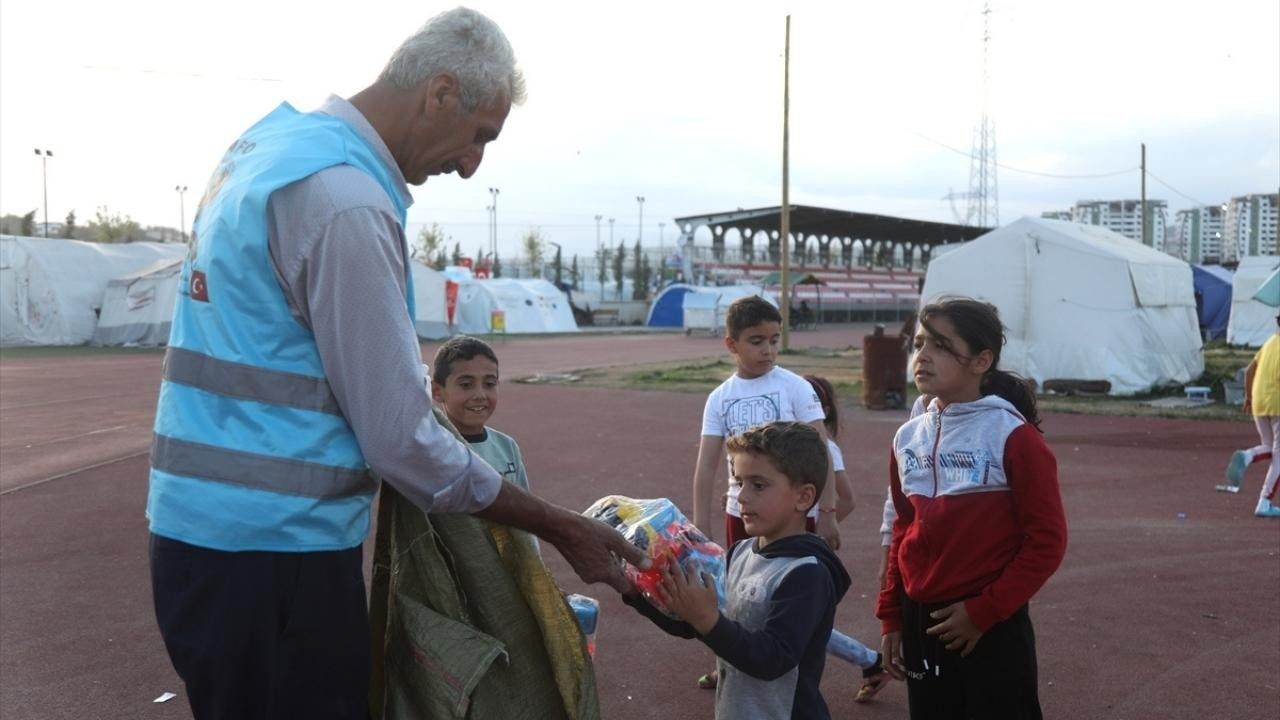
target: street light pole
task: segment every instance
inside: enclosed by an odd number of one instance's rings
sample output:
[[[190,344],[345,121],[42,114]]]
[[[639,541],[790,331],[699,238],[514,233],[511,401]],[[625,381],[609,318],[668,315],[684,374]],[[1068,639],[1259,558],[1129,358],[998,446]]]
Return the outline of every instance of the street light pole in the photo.
[[[185,212],[184,195],[188,188],[186,185],[178,185],[173,189],[178,193],[180,201],[180,233],[184,244],[187,240],[187,235],[185,225]]]
[[[44,231],[44,237],[48,239],[48,214],[47,191],[47,159],[54,156],[51,150],[35,148],[34,153],[42,157],[42,185],[43,189]]]
[[[496,245],[498,232],[497,228],[498,224],[497,217],[497,202],[500,191],[498,188],[488,188],[492,198],[492,222],[491,245],[491,250],[496,254],[497,250]]]
[[[665,264],[666,262],[664,246],[664,232],[665,222],[659,222],[659,266],[658,271],[660,280],[665,280]]]
[[[637,239],[638,243],[642,241],[643,221],[643,205],[646,199],[642,196],[637,196],[636,199],[639,208],[638,235]]]
[[[614,233],[613,233],[615,218],[609,218],[608,221],[609,225],[610,245],[611,249],[613,247],[614,239]]]

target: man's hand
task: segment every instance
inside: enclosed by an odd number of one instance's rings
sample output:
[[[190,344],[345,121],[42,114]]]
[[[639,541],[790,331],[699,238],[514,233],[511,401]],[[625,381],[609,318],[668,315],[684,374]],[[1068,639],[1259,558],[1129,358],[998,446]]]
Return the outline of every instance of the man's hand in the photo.
[[[817,518],[816,525],[817,534],[828,543],[832,550],[838,550],[840,546],[840,536],[834,512],[826,512],[820,511]]]
[[[931,618],[942,620],[926,630],[926,634],[938,636],[948,650],[959,651],[961,656],[966,656],[973,650],[983,633],[976,626],[968,614],[964,602],[960,601],[929,614]]]
[[[652,564],[645,553],[630,543],[618,532],[604,523],[549,503],[510,483],[503,482],[493,503],[474,514],[489,521],[523,529],[534,534],[555,546],[582,580],[589,583],[605,582],[621,593],[632,590],[618,559],[645,570]]]
[[[660,571],[662,578],[658,588],[662,601],[670,611],[690,625],[701,635],[705,636],[717,623],[719,616],[716,587],[713,577],[705,572],[686,573],[674,554],[668,554]]]
[[[630,543],[617,531],[603,522],[565,510],[565,517],[554,531],[540,537],[554,545],[582,580],[589,583],[605,582],[622,594],[632,590],[630,582],[625,575],[620,559],[643,570],[650,568],[651,562],[645,553]]]
[[[883,666],[890,676],[897,680],[902,681],[906,679],[905,664],[902,654],[901,632],[895,631],[882,636],[881,652]]]

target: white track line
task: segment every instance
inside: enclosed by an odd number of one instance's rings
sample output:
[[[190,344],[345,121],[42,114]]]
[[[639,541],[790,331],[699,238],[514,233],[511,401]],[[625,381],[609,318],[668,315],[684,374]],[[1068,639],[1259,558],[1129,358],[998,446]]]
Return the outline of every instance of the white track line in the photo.
[[[46,478],[8,489],[0,490],[0,496],[41,485],[86,471],[149,454],[150,448],[128,455],[104,461],[91,465],[75,469]]]

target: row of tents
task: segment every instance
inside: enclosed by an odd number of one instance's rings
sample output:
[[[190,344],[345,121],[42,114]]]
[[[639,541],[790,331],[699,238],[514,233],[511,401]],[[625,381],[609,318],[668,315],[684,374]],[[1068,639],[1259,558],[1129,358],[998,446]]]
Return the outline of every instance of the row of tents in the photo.
[[[167,341],[186,245],[159,243],[97,244],[72,240],[0,236],[0,347],[31,345],[161,345]],[[416,330],[423,339],[440,339],[455,334],[576,332],[577,328],[568,296],[545,280],[450,278],[416,261],[410,266],[414,281]]]
[[[1161,385],[1193,383],[1204,372],[1203,341],[1224,338],[1231,344],[1258,347],[1276,332],[1280,300],[1280,257],[1245,257],[1234,273],[1221,268],[1196,267],[1101,227],[1040,218],[1024,218],[937,255],[929,265],[921,295],[922,303],[946,296],[971,296],[996,304],[1006,327],[1007,344],[1001,357],[1001,366],[1033,379],[1042,386],[1048,381],[1106,381],[1113,395],[1135,394]],[[676,285],[663,290],[649,311],[649,325],[703,329],[711,316],[721,321],[728,304],[744,294],[769,295],[759,286],[695,287]]]
[[[988,233],[932,260],[920,295],[924,301],[948,295],[966,295],[990,301],[999,308],[1008,334],[1001,364],[1042,384],[1050,380],[1107,381],[1113,394],[1133,394],[1163,385],[1190,383],[1204,370],[1202,324],[1210,338],[1225,321],[1225,339],[1232,344],[1258,347],[1275,332],[1280,295],[1280,257],[1246,257],[1231,276],[1216,268],[1197,268],[1100,227],[1039,218],[1024,218]],[[184,246],[155,244],[101,245],[74,241],[0,237],[0,345],[161,343],[166,339]],[[464,275],[450,278],[417,263],[413,264],[419,335],[433,340],[454,333],[576,331],[569,298],[548,282],[537,280],[476,280]],[[745,294],[763,294],[777,306],[778,302],[759,286],[703,287],[672,285],[651,303],[648,325],[713,330],[721,326],[728,304]]]

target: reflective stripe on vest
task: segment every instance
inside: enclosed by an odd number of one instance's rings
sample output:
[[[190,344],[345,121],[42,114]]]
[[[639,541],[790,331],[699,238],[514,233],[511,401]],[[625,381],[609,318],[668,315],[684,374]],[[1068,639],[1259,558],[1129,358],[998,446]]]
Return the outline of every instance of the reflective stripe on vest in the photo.
[[[267,207],[271,192],[329,167],[346,163],[362,171],[378,183],[396,209],[403,229],[406,211],[398,180],[357,132],[338,117],[300,113],[284,104],[255,124],[228,149],[201,202],[194,225],[191,253],[184,263],[157,408],[147,509],[153,532],[191,544],[225,550],[303,551],[349,548],[361,543],[368,531],[368,511],[376,486],[358,443],[327,382],[313,334],[293,316],[274,271],[268,248]],[[406,310],[413,319],[412,278],[406,266]]]
[[[223,360],[180,348],[168,348],[165,356],[163,376],[165,380],[179,383],[224,396],[251,399],[273,404],[338,415],[342,413],[325,379],[252,366]]]

